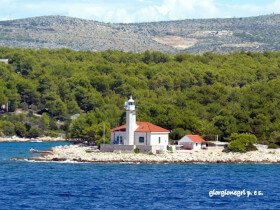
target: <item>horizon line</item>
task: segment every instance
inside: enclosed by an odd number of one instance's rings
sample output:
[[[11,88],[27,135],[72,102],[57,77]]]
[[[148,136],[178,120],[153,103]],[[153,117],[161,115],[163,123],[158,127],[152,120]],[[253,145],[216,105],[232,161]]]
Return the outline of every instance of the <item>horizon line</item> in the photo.
[[[276,16],[280,15],[280,13],[269,13],[271,14],[258,15],[248,16],[244,16],[222,17],[204,18],[190,18],[171,20],[154,21],[134,22],[129,23],[117,22],[110,22],[100,21],[92,19],[89,19],[71,16],[63,15],[50,15],[34,16],[19,18],[3,20],[0,20],[0,22],[13,21],[24,20],[37,18],[50,17],[63,17],[77,19],[86,21],[90,21],[108,24],[122,24],[126,25],[131,24],[138,24],[151,23],[170,22],[182,21],[189,20],[193,20],[191,21],[198,20],[206,20],[225,19],[233,19],[248,18],[252,18],[268,16]]]

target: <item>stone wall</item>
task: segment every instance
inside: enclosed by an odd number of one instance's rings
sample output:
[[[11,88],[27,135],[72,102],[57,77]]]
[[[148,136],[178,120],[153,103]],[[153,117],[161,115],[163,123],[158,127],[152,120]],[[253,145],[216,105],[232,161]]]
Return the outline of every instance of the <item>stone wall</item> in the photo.
[[[159,145],[148,146],[144,145],[138,145],[135,147],[139,148],[139,152],[142,153],[151,153],[156,154],[157,152],[157,150],[162,150],[161,146]]]
[[[155,154],[158,153],[159,150],[165,151],[166,150],[162,150],[162,146],[158,145],[151,146],[141,145],[127,145],[109,144],[101,144],[100,148],[100,152],[134,152],[134,149],[137,148],[138,148],[140,153],[147,153],[145,154],[151,153]]]
[[[152,147],[154,146],[139,145],[138,145],[135,147],[139,148],[139,152],[142,153],[148,153],[153,152],[152,149],[153,151]]]
[[[126,145],[110,144],[101,144],[100,149],[101,152],[115,152],[119,151],[130,152],[134,152],[135,146],[136,145]]]

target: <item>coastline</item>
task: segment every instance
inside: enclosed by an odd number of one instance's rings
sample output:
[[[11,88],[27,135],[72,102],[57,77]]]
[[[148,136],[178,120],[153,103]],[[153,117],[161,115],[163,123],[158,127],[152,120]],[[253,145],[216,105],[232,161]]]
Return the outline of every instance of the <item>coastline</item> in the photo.
[[[22,138],[14,136],[12,137],[0,137],[0,143],[17,142],[63,142],[68,141],[67,139],[60,137],[50,137],[46,136],[35,138]]]
[[[40,156],[28,158],[27,161],[37,162],[35,161],[46,162],[71,162],[94,163],[136,163],[134,164],[143,163],[160,163],[164,164],[169,163],[272,163],[276,164],[280,163],[280,149],[268,149],[263,145],[258,145],[259,150],[245,153],[225,153],[219,148],[213,148],[206,150],[195,151],[185,150],[172,153],[158,154],[142,154],[114,152],[115,153],[102,153],[92,147],[83,145],[67,145],[65,146],[57,146],[43,152],[42,152]],[[22,158],[13,158],[11,159],[16,161],[20,160],[26,160]]]

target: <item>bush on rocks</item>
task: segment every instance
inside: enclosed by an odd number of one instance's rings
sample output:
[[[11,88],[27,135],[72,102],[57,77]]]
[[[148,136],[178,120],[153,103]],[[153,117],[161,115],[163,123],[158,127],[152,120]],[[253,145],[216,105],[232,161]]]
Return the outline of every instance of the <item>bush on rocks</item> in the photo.
[[[60,135],[56,132],[51,130],[48,132],[48,136],[55,138],[59,136]]]
[[[249,134],[241,134],[233,133],[229,138],[230,142],[228,145],[227,149],[228,151],[237,152],[244,152],[257,150],[257,149],[254,145],[256,142],[257,144],[257,139],[255,135]]]
[[[135,148],[134,151],[134,153],[138,154],[140,152],[139,148]]]
[[[258,150],[256,146],[253,144],[247,144],[245,148],[247,152],[248,151],[254,151]]]
[[[35,128],[31,128],[29,132],[28,133],[27,137],[30,138],[36,138],[40,136],[41,135],[40,130]]]
[[[15,134],[14,126],[13,123],[12,123],[8,121],[3,121],[1,122],[0,120],[0,132],[2,129],[2,134],[3,132],[4,136],[14,136]]]
[[[20,122],[16,122],[15,125],[15,132],[17,136],[21,137],[25,137],[27,135],[27,131],[26,126],[25,126],[21,123]]]
[[[235,141],[230,142],[227,148],[229,151],[236,152],[245,152],[245,144],[238,140],[233,140]]]
[[[274,143],[270,143],[269,145],[268,143],[268,149],[276,149],[280,147],[278,145]]]

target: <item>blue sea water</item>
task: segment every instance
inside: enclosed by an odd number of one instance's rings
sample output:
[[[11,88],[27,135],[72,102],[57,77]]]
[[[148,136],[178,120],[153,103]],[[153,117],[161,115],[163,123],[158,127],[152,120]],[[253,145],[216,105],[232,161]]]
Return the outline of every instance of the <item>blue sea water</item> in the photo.
[[[41,150],[66,143],[0,143],[0,209],[239,209],[280,209],[280,187],[279,183],[280,173],[280,165],[274,164],[105,164],[71,163],[15,162],[8,159],[12,157],[25,157],[30,156],[29,149],[32,148]],[[226,189],[230,191],[258,191],[259,195],[242,195],[238,197],[234,195],[228,195],[223,197],[219,195],[209,196],[209,191],[221,191]]]

